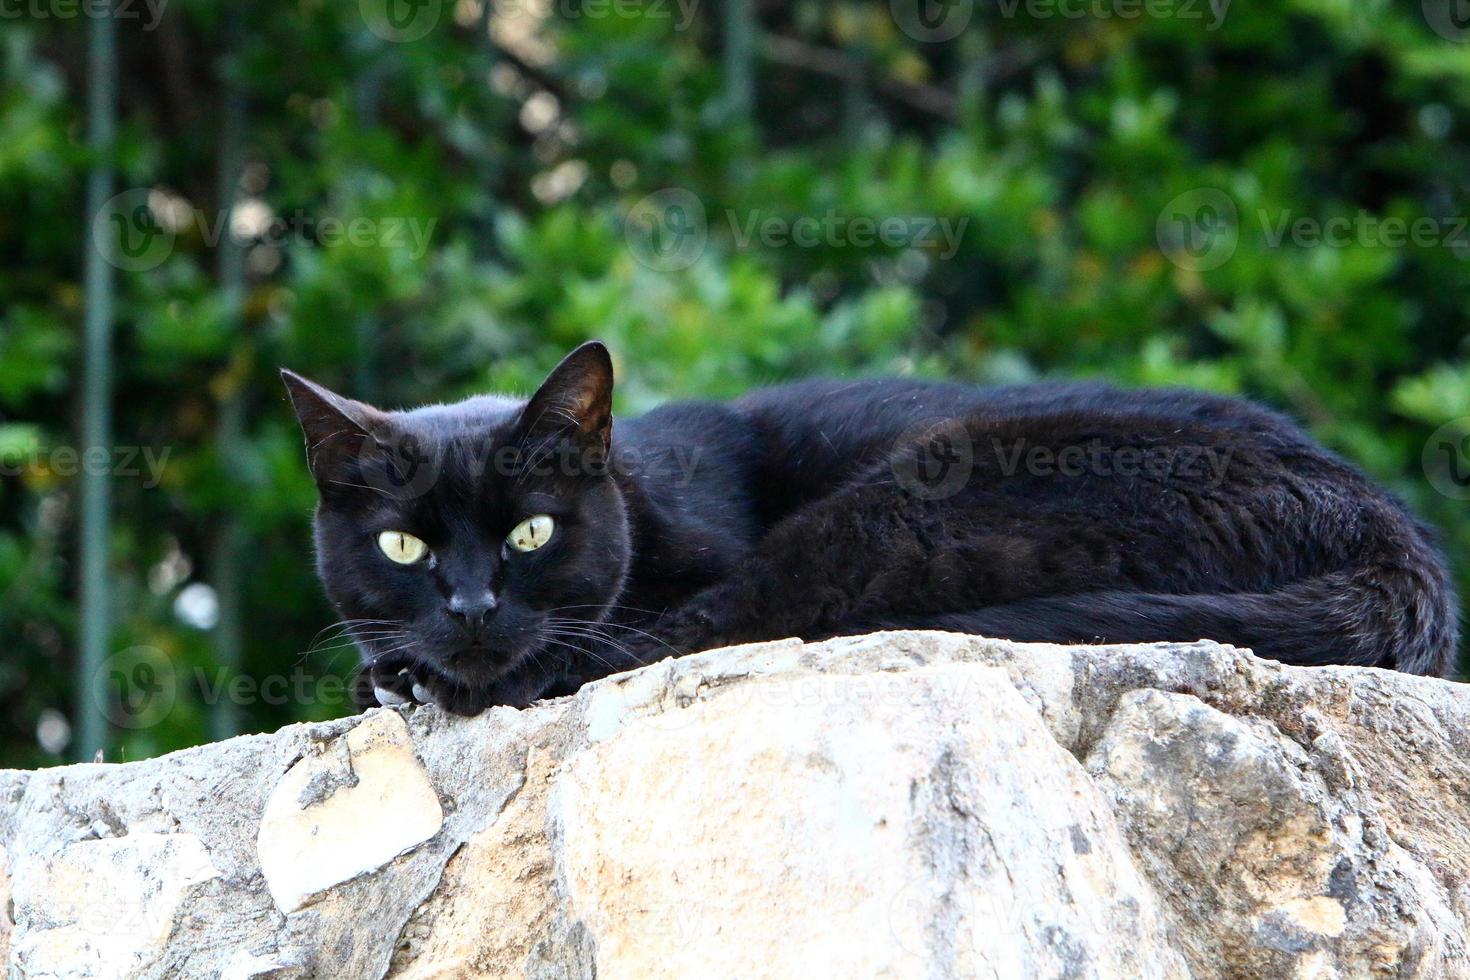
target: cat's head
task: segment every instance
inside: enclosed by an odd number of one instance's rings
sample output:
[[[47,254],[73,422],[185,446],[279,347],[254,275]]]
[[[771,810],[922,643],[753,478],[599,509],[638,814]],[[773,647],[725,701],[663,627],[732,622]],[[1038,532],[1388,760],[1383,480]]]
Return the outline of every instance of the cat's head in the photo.
[[[606,347],[593,341],[569,354],[528,401],[491,395],[408,411],[386,411],[340,396],[285,370],[282,374],[306,438],[308,463],[320,493],[314,526],[318,571],[328,596],[347,622],[366,663],[421,665],[463,687],[484,690],[514,672],[532,671],[551,682],[568,655],[565,643],[603,617],[622,589],[630,561],[629,529],[622,495],[607,466],[611,435],[612,364]]]

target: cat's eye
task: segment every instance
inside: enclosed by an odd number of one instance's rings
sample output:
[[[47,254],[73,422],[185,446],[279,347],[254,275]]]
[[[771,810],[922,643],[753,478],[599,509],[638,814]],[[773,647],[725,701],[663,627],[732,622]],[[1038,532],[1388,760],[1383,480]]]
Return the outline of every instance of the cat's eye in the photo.
[[[404,565],[416,564],[427,555],[429,550],[427,544],[420,539],[408,533],[399,531],[386,531],[379,534],[377,541],[380,550],[393,562]]]
[[[511,549],[521,552],[531,552],[545,545],[552,535],[555,525],[553,518],[548,515],[543,514],[530,517],[520,523],[511,531],[506,540]]]

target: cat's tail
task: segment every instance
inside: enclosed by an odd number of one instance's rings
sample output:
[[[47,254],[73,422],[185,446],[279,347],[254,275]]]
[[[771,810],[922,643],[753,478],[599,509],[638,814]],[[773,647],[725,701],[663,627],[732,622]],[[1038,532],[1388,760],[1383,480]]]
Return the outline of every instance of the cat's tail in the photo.
[[[1458,633],[1453,591],[1443,578],[1401,568],[1379,568],[1309,577],[1272,592],[1181,595],[1111,591],[1036,598],[959,613],[896,617],[864,627],[940,629],[1022,641],[1078,643],[1125,643],[1208,639],[1250,649],[1263,658],[1299,665],[1348,664],[1380,667],[1445,678],[1453,672]]]

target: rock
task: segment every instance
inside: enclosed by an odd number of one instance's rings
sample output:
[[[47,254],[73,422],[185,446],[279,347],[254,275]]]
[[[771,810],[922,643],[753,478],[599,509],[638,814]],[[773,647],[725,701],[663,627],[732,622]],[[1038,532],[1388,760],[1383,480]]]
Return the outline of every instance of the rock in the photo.
[[[8,855],[3,847],[0,847],[0,962],[9,962],[11,936],[14,924],[11,918],[11,885]]]
[[[18,914],[11,961],[23,976],[50,975],[100,977],[127,977],[150,973],[162,955],[180,917],[188,914],[186,901],[195,886],[219,876],[203,843],[194,834],[138,832],[121,837],[79,841],[20,865],[11,892]]]
[[[439,800],[414,752],[407,727],[400,716],[389,712],[374,713],[325,750],[310,754],[287,770],[267,801],[258,832],[258,857],[268,888],[278,908],[287,913],[297,911],[312,897],[339,883],[372,871],[432,837],[444,823]],[[354,829],[350,836],[338,832],[346,825]]]
[[[1286,668],[1216,644],[1067,648],[931,633],[889,633],[806,645],[788,641],[708,652],[597,682],[570,698],[458,720],[433,707],[408,706],[201,747],[150,761],[0,774],[0,888],[11,885],[10,974],[25,976],[419,977],[1277,977],[1470,977],[1470,752],[1461,736],[1470,721],[1470,695],[1458,685],[1363,668]]]

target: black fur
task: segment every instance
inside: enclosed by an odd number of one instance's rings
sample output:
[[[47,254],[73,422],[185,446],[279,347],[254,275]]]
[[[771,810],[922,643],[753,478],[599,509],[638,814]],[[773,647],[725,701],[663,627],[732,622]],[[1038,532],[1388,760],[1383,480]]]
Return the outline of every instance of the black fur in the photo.
[[[1086,643],[1217,639],[1286,663],[1371,665],[1442,677],[1451,672],[1457,640],[1456,598],[1430,536],[1395,500],[1277,414],[1241,401],[1184,391],[1122,391],[1099,385],[1042,385],[988,389],[906,380],[810,381],[762,390],[729,404],[679,403],[611,425],[612,367],[605,348],[594,342],[570,354],[529,402],[492,397],[404,412],[378,412],[285,372],[321,493],[316,525],[319,571],[330,597],[352,626],[374,685],[404,695],[416,684],[452,711],[471,714],[493,704],[520,704],[638,664],[727,643],[795,636],[813,638],[890,628],[937,628],[1024,640]],[[480,643],[468,645],[445,603],[487,591],[497,605]],[[422,565],[394,566],[375,546],[380,530],[407,530],[429,543],[433,557]],[[550,543],[527,555],[502,544],[516,522],[542,512],[558,521]]]

